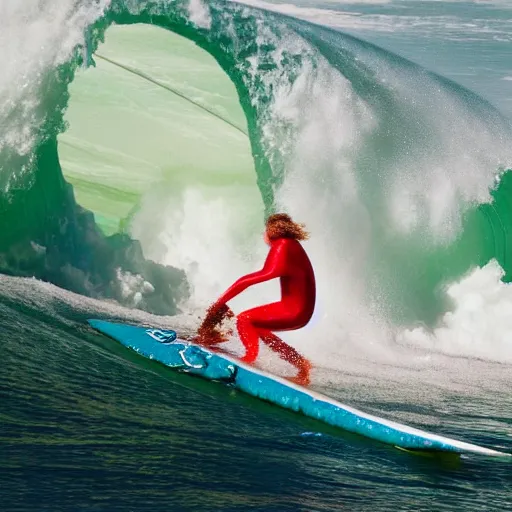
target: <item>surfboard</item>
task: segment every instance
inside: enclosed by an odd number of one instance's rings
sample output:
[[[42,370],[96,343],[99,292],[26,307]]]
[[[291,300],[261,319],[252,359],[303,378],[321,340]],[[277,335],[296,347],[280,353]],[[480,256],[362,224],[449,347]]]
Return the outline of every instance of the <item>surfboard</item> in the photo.
[[[327,396],[246,364],[236,358],[226,354],[212,351],[207,348],[178,338],[176,331],[90,319],[89,323],[93,328],[147,358],[158,361],[175,370],[185,372],[214,381],[219,381],[260,399],[296,412],[338,428],[382,442],[403,450],[425,453],[452,453],[456,454],[469,453],[497,457],[511,457],[512,455],[492,449],[438,435],[369,414],[343,404]]]

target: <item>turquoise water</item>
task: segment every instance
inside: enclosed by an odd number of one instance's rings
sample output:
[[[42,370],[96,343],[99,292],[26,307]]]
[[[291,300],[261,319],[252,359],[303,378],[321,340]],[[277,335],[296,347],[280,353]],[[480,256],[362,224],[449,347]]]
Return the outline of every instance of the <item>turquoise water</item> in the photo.
[[[5,510],[479,510],[505,510],[511,507],[512,466],[475,457],[463,457],[459,462],[423,459],[321,426],[217,386],[179,375],[132,355],[86,327],[86,318],[116,319],[194,332],[206,306],[238,276],[260,266],[266,252],[260,236],[265,212],[284,209],[308,226],[313,235],[306,245],[318,278],[318,307],[310,327],[284,337],[314,361],[313,387],[361,409],[434,432],[510,452],[512,429],[510,381],[512,359],[509,236],[512,219],[509,199],[511,155],[509,31],[512,11],[504,2],[431,1],[250,3],[182,1],[14,2],[5,3],[1,34],[0,131],[0,335],[0,502]],[[276,297],[271,283],[249,292],[232,303],[235,311]],[[291,370],[264,350],[259,365],[281,375]]]

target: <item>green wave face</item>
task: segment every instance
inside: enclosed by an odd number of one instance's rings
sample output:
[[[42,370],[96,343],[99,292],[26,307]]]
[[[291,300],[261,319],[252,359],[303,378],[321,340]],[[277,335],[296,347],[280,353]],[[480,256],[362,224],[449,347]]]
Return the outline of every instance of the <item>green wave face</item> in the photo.
[[[128,225],[125,221],[137,209],[142,198],[166,188],[171,202],[176,191],[182,192],[187,187],[200,186],[219,190],[233,182],[246,191],[246,199],[257,206],[261,201],[257,188],[254,168],[244,115],[233,84],[211,56],[187,40],[168,31],[146,25],[113,26],[108,31],[105,44],[93,55],[97,66],[80,71],[70,88],[71,99],[65,117],[70,129],[59,136],[59,155],[65,178],[73,185],[78,202],[94,213],[103,231],[111,234]]]
[[[495,191],[495,177],[509,165],[511,134],[509,123],[479,97],[388,52],[346,35],[280,15],[228,2],[114,1],[86,31],[86,42],[67,62],[48,68],[39,90],[41,119],[32,148],[21,154],[7,144],[1,146],[3,195],[2,200],[1,268],[5,272],[34,275],[88,295],[108,297],[156,312],[175,312],[177,301],[190,292],[184,273],[170,265],[192,270],[185,254],[193,253],[193,240],[175,245],[181,257],[173,260],[161,236],[170,226],[165,220],[175,205],[197,204],[196,218],[175,219],[173,226],[186,221],[192,227],[212,221],[200,205],[219,198],[235,212],[237,226],[226,233],[236,238],[232,251],[244,251],[260,230],[264,213],[283,209],[307,224],[313,235],[307,246],[314,263],[325,321],[347,325],[371,322],[376,313],[395,322],[433,321],[444,308],[439,291],[445,282],[459,277],[471,267],[497,258],[509,277],[508,235],[512,221],[508,201],[511,178],[505,173]],[[127,281],[140,291],[126,293]],[[80,69],[95,60],[96,69]]]

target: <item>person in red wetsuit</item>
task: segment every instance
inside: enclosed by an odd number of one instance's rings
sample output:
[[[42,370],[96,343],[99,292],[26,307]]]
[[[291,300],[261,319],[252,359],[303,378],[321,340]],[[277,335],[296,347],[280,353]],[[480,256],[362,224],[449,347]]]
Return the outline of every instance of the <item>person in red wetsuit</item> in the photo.
[[[288,214],[271,214],[266,223],[265,241],[270,247],[263,269],[240,278],[209,308],[208,313],[198,333],[198,339],[209,346],[226,340],[218,332],[209,338],[208,333],[212,333],[211,326],[220,322],[225,317],[234,315],[225,304],[250,286],[276,278],[280,278],[281,292],[281,301],[257,307],[240,313],[237,317],[237,329],[246,351],[242,361],[251,364],[256,360],[259,350],[259,338],[283,359],[297,367],[299,371],[296,377],[290,379],[304,385],[309,384],[310,362],[275,335],[273,331],[284,331],[300,329],[310,321],[314,311],[316,296],[316,289],[314,272],[309,259],[300,242],[310,237],[303,226],[293,222]]]

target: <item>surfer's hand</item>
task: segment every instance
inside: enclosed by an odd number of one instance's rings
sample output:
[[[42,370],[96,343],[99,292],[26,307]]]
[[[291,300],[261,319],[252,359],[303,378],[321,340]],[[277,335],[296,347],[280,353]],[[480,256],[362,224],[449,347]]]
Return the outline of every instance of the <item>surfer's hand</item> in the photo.
[[[207,311],[207,318],[215,322],[212,322],[216,324],[221,322],[225,319],[233,318],[234,314],[230,308],[225,303],[215,302]]]
[[[226,303],[222,302],[215,302],[211,307],[211,309],[217,311],[221,311],[225,312],[229,310],[229,308]]]
[[[197,342],[207,346],[210,346],[225,342],[232,333],[229,331],[225,333],[220,331],[219,328],[220,324],[226,319],[233,318],[234,314],[228,306],[224,303],[217,302],[208,308],[207,313],[198,331]]]

